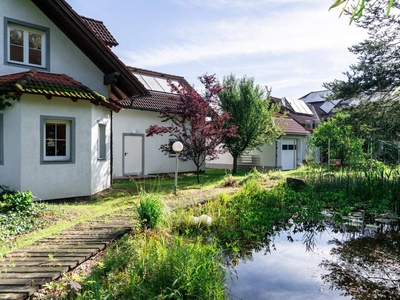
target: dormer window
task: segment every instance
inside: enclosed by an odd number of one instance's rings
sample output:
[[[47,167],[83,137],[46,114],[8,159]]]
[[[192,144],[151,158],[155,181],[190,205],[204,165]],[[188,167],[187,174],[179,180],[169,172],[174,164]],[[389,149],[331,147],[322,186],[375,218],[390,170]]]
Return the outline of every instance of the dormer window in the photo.
[[[17,64],[41,68],[48,68],[48,29],[38,27],[28,26],[24,24],[11,21],[7,21],[7,32],[6,36],[7,44],[6,62],[10,64]]]

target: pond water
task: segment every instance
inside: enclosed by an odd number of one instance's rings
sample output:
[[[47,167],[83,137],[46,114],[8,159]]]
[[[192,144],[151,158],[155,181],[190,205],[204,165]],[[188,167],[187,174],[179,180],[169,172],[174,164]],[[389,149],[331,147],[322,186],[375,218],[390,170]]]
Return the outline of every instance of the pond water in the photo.
[[[253,300],[264,299],[367,299],[400,299],[400,287],[399,248],[400,242],[398,231],[389,231],[378,234],[356,230],[351,232],[345,227],[335,227],[326,223],[321,223],[316,226],[295,226],[271,235],[269,244],[263,246],[241,257],[231,268],[232,272],[227,276],[227,292],[229,299],[249,299]]]

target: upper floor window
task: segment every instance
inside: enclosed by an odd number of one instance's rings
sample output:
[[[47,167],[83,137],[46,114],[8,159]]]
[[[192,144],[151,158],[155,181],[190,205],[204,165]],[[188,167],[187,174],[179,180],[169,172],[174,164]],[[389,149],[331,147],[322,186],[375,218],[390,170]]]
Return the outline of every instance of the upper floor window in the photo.
[[[6,59],[8,63],[25,65],[43,68],[48,68],[48,42],[47,40],[49,35],[47,29],[39,27],[34,27],[8,20],[6,23],[7,32],[6,37]]]

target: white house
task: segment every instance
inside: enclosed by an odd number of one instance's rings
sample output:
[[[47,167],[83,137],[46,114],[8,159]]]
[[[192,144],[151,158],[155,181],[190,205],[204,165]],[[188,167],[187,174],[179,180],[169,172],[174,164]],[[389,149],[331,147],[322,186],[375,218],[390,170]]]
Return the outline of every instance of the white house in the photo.
[[[0,12],[0,34],[3,45],[0,49],[0,100],[0,104],[12,95],[18,97],[20,101],[11,101],[12,105],[0,111],[0,184],[7,185],[12,189],[29,190],[42,199],[52,199],[88,196],[110,187],[113,175],[161,173],[173,171],[171,157],[162,155],[158,148],[165,140],[156,138],[145,139],[144,129],[158,120],[157,113],[140,107],[119,112],[125,107],[116,101],[126,99],[153,99],[150,92],[115,55],[110,48],[118,44],[101,22],[80,16],[63,0],[2,0]],[[190,167],[181,166],[181,170],[190,171]],[[135,159],[130,161],[132,151]]]
[[[286,126],[284,135],[276,141],[271,144],[264,144],[259,150],[257,149],[250,151],[246,153],[238,159],[238,169],[249,169],[255,167],[261,170],[269,170],[273,169],[288,170],[296,169],[305,159],[307,151],[306,138],[311,133],[290,117],[285,117],[280,124],[282,126]],[[207,162],[207,167],[225,169],[232,169],[233,162],[233,158],[228,151],[224,154],[219,156],[217,160]]]
[[[175,140],[167,136],[162,136],[146,137],[146,130],[151,124],[164,125],[159,117],[160,110],[165,107],[172,107],[176,106],[179,99],[177,95],[173,94],[169,85],[167,79],[177,86],[180,84],[188,86],[190,85],[183,77],[136,68],[128,67],[132,73],[146,88],[151,93],[147,96],[131,99],[120,100],[119,103],[124,104],[125,109],[114,115],[113,122],[113,141],[114,147],[113,158],[113,177],[136,175],[143,175],[174,172],[176,161],[175,153],[164,154],[159,150],[162,144],[172,144]],[[179,172],[191,172],[196,171],[196,167],[192,161],[186,162],[179,162]]]

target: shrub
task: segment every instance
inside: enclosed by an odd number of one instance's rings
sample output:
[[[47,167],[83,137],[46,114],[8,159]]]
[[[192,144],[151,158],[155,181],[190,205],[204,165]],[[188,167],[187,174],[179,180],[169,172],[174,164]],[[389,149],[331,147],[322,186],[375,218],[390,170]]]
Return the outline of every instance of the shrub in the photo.
[[[10,190],[8,186],[1,185],[0,188],[1,191],[0,196],[0,201],[4,202],[5,205],[2,210],[5,211],[24,211],[30,208],[33,204],[32,197],[32,193],[29,191],[25,192],[17,191]]]
[[[163,214],[164,206],[161,198],[153,194],[142,193],[140,196],[140,202],[137,207],[137,211],[140,222],[142,227],[151,229],[156,227],[159,223]]]

